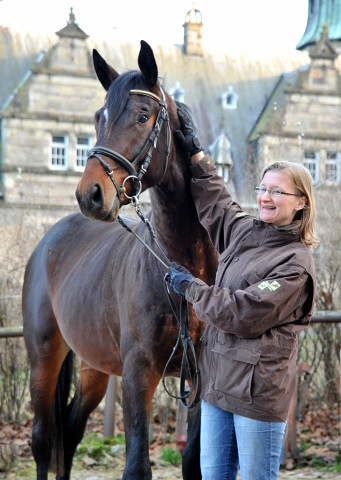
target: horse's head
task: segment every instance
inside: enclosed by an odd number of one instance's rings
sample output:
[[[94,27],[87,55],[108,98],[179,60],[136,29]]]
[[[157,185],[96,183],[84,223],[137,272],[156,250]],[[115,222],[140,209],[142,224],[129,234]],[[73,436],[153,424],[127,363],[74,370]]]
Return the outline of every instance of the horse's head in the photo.
[[[140,71],[128,71],[120,76],[94,49],[93,56],[94,66],[98,79],[107,92],[104,106],[95,113],[95,126],[97,137],[96,145],[89,153],[87,164],[76,191],[76,196],[82,213],[90,218],[113,222],[118,216],[120,206],[129,203],[131,199],[147,188],[162,182],[168,167],[168,161],[174,156],[173,131],[180,126],[177,115],[175,102],[165,93],[158,80],[158,70],[152,49],[146,42],[142,41],[138,61]]]

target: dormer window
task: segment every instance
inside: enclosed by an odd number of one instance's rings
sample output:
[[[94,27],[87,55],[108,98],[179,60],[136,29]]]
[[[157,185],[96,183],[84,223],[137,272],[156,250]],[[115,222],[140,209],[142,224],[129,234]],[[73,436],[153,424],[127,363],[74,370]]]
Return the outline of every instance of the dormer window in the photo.
[[[223,93],[221,97],[222,107],[224,109],[235,109],[237,108],[238,96],[236,92],[234,92],[233,87],[229,86],[227,91]]]
[[[181,88],[180,83],[181,82],[177,81],[175,82],[175,86],[169,90],[169,93],[175,101],[184,102],[185,95],[185,91]]]
[[[218,174],[223,177],[226,183],[228,183],[230,179],[230,170],[233,164],[231,153],[231,144],[227,136],[222,132],[220,134],[208,148],[209,152],[213,159],[218,171]]]

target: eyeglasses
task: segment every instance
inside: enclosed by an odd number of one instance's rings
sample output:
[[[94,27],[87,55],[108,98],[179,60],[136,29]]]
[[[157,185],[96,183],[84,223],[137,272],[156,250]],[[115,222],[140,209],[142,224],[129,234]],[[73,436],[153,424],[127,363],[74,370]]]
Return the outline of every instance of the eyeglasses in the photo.
[[[278,197],[282,195],[288,195],[300,197],[301,195],[290,193],[284,192],[277,188],[269,189],[264,188],[266,187],[255,187],[255,191],[257,194],[258,195],[262,195],[266,192],[268,192],[270,196],[273,196]]]

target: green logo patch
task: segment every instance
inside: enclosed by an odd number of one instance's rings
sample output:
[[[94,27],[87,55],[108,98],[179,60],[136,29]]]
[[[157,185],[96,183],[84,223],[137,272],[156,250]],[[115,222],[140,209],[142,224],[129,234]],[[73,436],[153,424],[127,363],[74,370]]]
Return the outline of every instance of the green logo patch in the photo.
[[[259,289],[263,290],[267,288],[271,291],[273,291],[277,290],[280,286],[280,284],[276,281],[271,282],[271,283],[267,281],[263,281],[258,287]]]

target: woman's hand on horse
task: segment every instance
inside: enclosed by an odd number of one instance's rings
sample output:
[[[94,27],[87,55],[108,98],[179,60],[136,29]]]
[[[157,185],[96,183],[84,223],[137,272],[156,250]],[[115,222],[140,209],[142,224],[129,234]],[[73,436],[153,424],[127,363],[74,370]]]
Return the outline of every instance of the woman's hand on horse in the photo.
[[[190,272],[184,267],[173,262],[168,269],[168,278],[169,282],[175,293],[179,294],[184,295],[188,285],[194,278]]]
[[[203,152],[204,148],[202,147],[197,133],[196,128],[191,117],[188,109],[184,105],[177,102],[178,107],[177,111],[181,126],[181,130],[177,130],[174,132],[174,136],[178,142],[182,147],[189,155],[191,157],[199,152]]]

